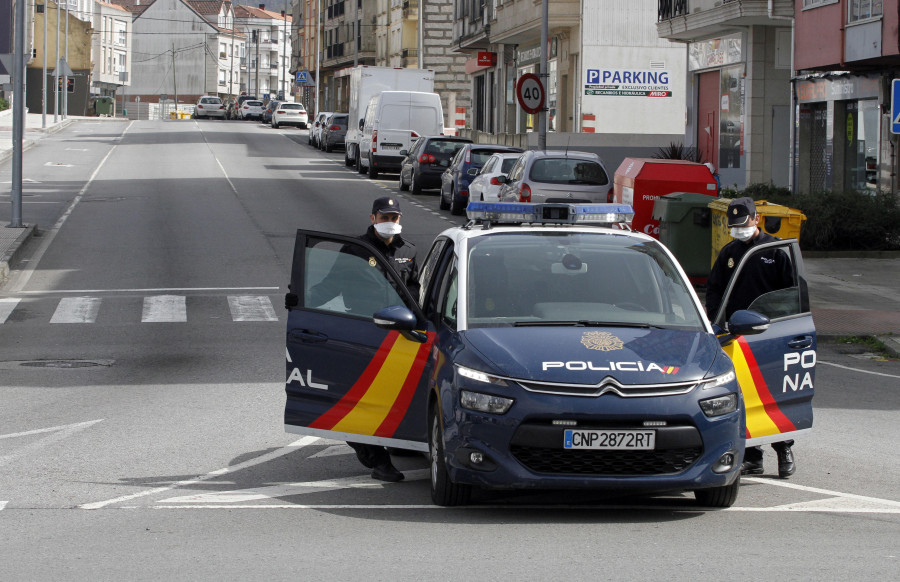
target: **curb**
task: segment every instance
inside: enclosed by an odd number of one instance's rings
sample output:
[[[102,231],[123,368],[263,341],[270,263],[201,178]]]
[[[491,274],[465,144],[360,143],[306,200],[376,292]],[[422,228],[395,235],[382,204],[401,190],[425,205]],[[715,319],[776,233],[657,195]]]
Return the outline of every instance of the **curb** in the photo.
[[[843,338],[851,336],[870,338],[877,340],[884,344],[887,352],[894,358],[900,358],[900,337],[895,335],[881,334],[867,334],[849,333],[843,334],[831,333],[821,334],[817,333],[817,340],[821,343],[837,343]]]
[[[9,265],[14,263],[25,243],[33,236],[36,226],[32,224],[24,227],[19,235],[6,252],[0,259],[0,281],[5,280],[9,273]]]

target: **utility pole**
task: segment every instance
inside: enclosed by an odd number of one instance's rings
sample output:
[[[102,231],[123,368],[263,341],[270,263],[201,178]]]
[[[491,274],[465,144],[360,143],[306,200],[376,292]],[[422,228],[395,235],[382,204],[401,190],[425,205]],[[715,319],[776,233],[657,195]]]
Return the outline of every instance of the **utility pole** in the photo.
[[[48,8],[46,0],[44,0],[43,6],[44,33],[43,31],[43,54],[42,77],[42,128],[46,129],[47,105],[47,26]]]
[[[59,75],[61,66],[60,57],[60,13],[59,0],[55,0],[57,12],[56,41],[56,65],[54,77],[54,123],[58,122],[58,117],[60,106],[59,83]]]
[[[234,49],[235,31],[236,30],[232,29],[231,34],[231,61],[229,73],[229,95],[231,99],[235,99],[235,95],[233,90],[234,68]]]
[[[26,0],[18,0],[15,7],[14,38],[13,88],[13,136],[12,140],[13,150],[12,162],[13,164],[10,196],[11,200],[11,217],[10,228],[23,228],[22,217],[22,176],[25,94],[24,90],[25,58],[25,22]]]
[[[175,46],[173,42],[172,50],[172,54],[173,86],[173,91],[175,107],[176,116],[177,118],[177,104],[178,100],[177,93],[176,70],[176,63]]]
[[[547,71],[548,67],[548,14],[549,0],[543,0],[542,5],[541,38],[541,46],[539,72],[539,77],[542,84],[545,97],[545,101],[542,108],[538,113],[537,121],[538,125],[538,151],[546,150],[547,118],[547,106],[548,75]]]
[[[68,43],[69,37],[68,33],[69,25],[69,0],[66,0],[66,13],[65,36],[65,52],[66,70],[63,71],[64,76],[63,85],[64,83],[63,94],[63,118],[67,120],[68,112],[68,71],[69,67],[68,64]]]
[[[260,34],[260,30],[255,28],[254,33],[254,39],[256,47],[256,59],[255,82],[255,89],[256,95],[258,99],[262,99],[262,95],[259,89],[259,56]]]

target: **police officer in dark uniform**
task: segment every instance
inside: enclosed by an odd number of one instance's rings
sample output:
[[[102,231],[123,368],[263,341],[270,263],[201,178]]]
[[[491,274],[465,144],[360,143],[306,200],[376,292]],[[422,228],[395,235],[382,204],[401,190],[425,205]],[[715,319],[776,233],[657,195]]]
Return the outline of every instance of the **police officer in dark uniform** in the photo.
[[[370,218],[371,223],[366,232],[358,238],[367,242],[379,250],[392,266],[413,295],[417,297],[419,292],[418,271],[415,245],[402,237],[400,221],[402,214],[398,201],[390,197],[382,197],[374,201]],[[365,467],[373,469],[371,478],[393,482],[404,480],[404,475],[393,466],[389,452],[384,446],[347,442],[355,451],[358,459]]]
[[[731,236],[735,239],[723,247],[713,266],[707,282],[706,305],[708,317],[713,320],[719,312],[723,296],[736,268],[746,253],[756,246],[779,240],[758,228],[759,219],[753,199],[748,197],[731,200],[727,212],[727,221]],[[780,248],[756,254],[744,267],[725,307],[725,321],[736,311],[748,308],[757,297],[769,292],[793,286],[793,271],[788,257]],[[795,473],[795,463],[791,448],[793,440],[771,444],[777,455],[779,477],[786,478]],[[763,473],[763,451],[759,446],[746,448],[741,474],[757,475]]]

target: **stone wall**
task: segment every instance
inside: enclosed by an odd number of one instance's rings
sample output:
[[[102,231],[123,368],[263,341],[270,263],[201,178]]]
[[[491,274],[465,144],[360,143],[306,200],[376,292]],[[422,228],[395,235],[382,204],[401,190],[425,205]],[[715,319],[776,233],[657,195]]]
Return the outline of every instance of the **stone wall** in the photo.
[[[466,55],[451,52],[453,40],[452,35],[454,5],[452,0],[433,0],[428,2],[420,3],[423,26],[423,64],[425,69],[435,70],[435,92],[441,95],[445,118],[445,127],[455,127],[454,121],[457,108],[465,108],[466,122],[469,123],[471,112],[471,79],[465,72]]]

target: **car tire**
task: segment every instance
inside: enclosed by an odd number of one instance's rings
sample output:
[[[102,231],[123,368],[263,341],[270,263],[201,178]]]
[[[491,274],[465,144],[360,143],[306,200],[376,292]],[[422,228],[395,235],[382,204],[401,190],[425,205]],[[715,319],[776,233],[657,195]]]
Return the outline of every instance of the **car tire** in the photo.
[[[415,179],[415,170],[413,169],[410,175],[410,180],[409,189],[413,195],[422,195],[422,189],[419,183]]]
[[[279,127],[279,125],[274,121],[272,121],[271,126],[274,129],[278,129]]]
[[[431,496],[434,503],[440,506],[458,506],[467,504],[471,495],[471,485],[457,484],[451,480],[447,471],[443,445],[440,419],[435,405],[431,411],[429,425],[430,429],[429,448],[429,454],[431,466]]]
[[[442,188],[440,192],[439,205],[439,209],[443,210],[447,210],[450,209],[450,202],[445,202],[443,190]]]
[[[375,167],[371,156],[369,156],[368,162],[367,174],[370,179],[377,179],[379,175],[378,171]]]
[[[732,484],[727,486],[704,489],[694,491],[695,498],[699,506],[717,508],[727,508],[732,506],[736,500],[740,485],[740,475]]]
[[[357,149],[356,156],[356,169],[357,173],[361,174],[365,174],[367,170],[361,163],[361,156],[358,150]]]
[[[333,148],[327,141],[324,144],[324,148],[323,148],[326,153],[328,153],[332,152]]]
[[[403,177],[403,172],[401,167],[401,171],[399,177],[398,184],[398,188],[401,192],[410,190],[410,186],[406,184]]]
[[[465,207],[463,198],[459,196],[456,196],[452,188],[451,187],[450,198],[450,211],[452,215],[462,215],[465,211]]]
[[[349,148],[345,148],[345,153],[344,162],[346,167],[350,167],[352,166],[352,162],[349,156]]]
[[[302,123],[299,125],[300,129],[307,129],[307,125],[308,124]]]

